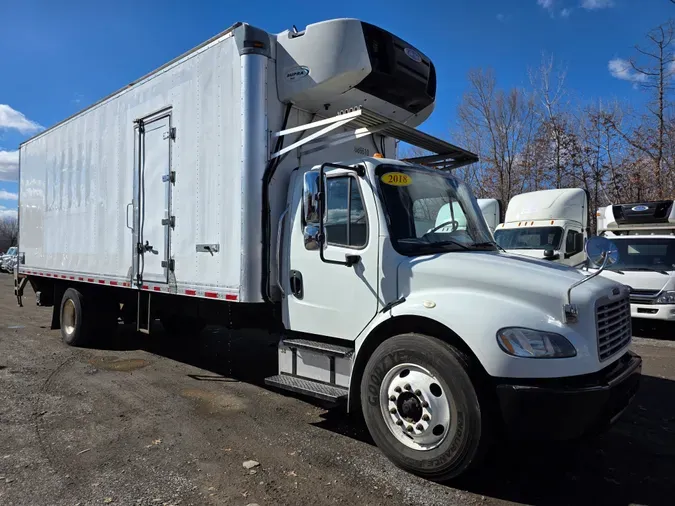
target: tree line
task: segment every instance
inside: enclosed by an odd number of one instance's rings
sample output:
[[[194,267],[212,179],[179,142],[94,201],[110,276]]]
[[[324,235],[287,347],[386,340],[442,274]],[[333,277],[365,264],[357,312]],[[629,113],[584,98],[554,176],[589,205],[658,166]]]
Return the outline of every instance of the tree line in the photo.
[[[566,73],[564,68],[557,66],[553,57],[544,55],[538,68],[529,70],[529,87],[499,88],[494,71],[487,69],[472,69],[468,75],[468,87],[458,108],[457,122],[453,138],[479,155],[480,162],[458,170],[459,175],[470,183],[478,197],[500,199],[504,207],[515,194],[543,189],[577,187],[586,189],[590,196],[592,210],[610,203],[627,203],[675,198],[675,99],[673,89],[675,82],[675,24],[671,20],[647,33],[644,42],[636,46],[632,59],[613,63],[626,68],[614,68],[647,95],[640,107],[616,100],[601,99],[590,101],[577,100],[565,84]]]

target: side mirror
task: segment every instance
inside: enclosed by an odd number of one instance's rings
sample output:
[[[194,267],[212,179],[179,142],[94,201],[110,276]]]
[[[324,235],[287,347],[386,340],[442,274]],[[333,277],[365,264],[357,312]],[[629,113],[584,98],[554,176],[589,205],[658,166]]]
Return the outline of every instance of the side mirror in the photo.
[[[553,249],[549,249],[544,251],[544,258],[548,260],[554,260],[559,259],[560,255],[556,253]]]
[[[309,171],[304,174],[303,186],[302,209],[302,222],[305,248],[308,250],[318,250],[320,246],[319,236],[320,232],[320,215],[319,174],[314,171]]]
[[[615,263],[618,261],[619,257],[618,251],[615,244],[605,237],[595,236],[587,240],[585,249],[589,260],[601,270],[607,266]]]

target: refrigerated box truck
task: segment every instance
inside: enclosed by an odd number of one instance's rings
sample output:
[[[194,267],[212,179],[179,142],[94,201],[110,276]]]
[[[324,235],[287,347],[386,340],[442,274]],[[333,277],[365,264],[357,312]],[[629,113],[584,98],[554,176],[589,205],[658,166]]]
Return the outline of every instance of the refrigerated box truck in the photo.
[[[609,238],[615,244],[620,256],[620,260],[603,271],[602,275],[628,286],[630,291],[632,317],[669,322],[675,322],[675,202],[671,200],[610,205],[599,209],[597,213],[598,234]]]
[[[27,282],[36,292],[39,305],[53,306],[52,324],[70,346],[97,341],[114,330],[120,317],[146,333],[158,319],[169,333],[194,337],[205,323],[220,323],[233,328],[260,327],[280,332],[278,373],[266,379],[269,385],[332,401],[346,401],[349,411],[361,410],[374,441],[391,460],[403,468],[435,481],[455,477],[477,462],[500,427],[529,438],[575,438],[611,423],[628,405],[638,386],[642,360],[629,351],[630,327],[606,341],[613,324],[630,319],[627,288],[601,277],[585,278],[576,271],[502,253],[495,244],[468,185],[453,176],[450,170],[476,161],[475,154],[415,129],[433,110],[437,88],[435,66],[424,53],[389,32],[357,20],[340,18],[273,35],[241,22],[176,59],[20,145],[20,258],[15,289],[20,303]],[[430,231],[418,225],[450,203],[452,218],[443,231]],[[411,160],[396,160],[396,140],[422,148],[429,154]]]

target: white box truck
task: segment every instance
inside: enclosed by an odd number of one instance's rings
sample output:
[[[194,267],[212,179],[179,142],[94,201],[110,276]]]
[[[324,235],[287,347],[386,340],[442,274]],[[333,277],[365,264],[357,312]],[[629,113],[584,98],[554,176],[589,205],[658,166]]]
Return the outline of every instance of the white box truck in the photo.
[[[497,199],[477,199],[477,202],[490,231],[494,233],[501,220],[501,201]]]
[[[352,19],[337,19],[275,34],[240,23],[112,95],[30,139],[20,146],[20,255],[16,291],[19,302],[27,282],[36,292],[39,305],[53,306],[52,325],[71,346],[104,338],[121,318],[147,333],[156,319],[170,332],[194,336],[206,322],[280,331],[278,372],[266,380],[269,385],[332,401],[346,401],[349,411],[361,411],[374,441],[391,460],[403,468],[435,481],[455,477],[477,462],[500,427],[529,438],[575,438],[607,426],[624,411],[638,388],[642,360],[630,351],[631,327],[607,337],[613,324],[630,320],[627,289],[612,281],[502,253],[494,243],[472,192],[449,170],[475,161],[476,155],[414,129],[433,111],[436,92],[435,66],[420,50],[380,28]],[[396,139],[419,147],[431,154],[408,161],[395,160]],[[452,203],[446,231],[427,231],[441,207]]]
[[[494,236],[498,244],[507,251],[535,258],[544,259],[571,266],[581,266],[586,260],[584,245],[589,236],[588,197],[586,190],[576,188],[533,191],[517,195],[512,198],[507,207],[504,223],[500,224],[495,231]]]
[[[604,270],[602,275],[626,285],[630,288],[631,313],[632,317],[675,322],[675,204],[672,200],[638,203],[610,205],[599,209],[597,213],[598,234],[610,238],[617,248],[620,260]]]

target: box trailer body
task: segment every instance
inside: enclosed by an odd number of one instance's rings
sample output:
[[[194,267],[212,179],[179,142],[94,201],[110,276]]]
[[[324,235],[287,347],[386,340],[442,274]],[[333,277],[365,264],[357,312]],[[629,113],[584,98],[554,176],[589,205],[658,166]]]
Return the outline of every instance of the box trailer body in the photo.
[[[495,231],[495,238],[500,245],[508,251],[535,258],[544,259],[571,266],[580,266],[586,261],[584,246],[589,235],[588,222],[588,195],[585,190],[577,188],[534,191],[517,195],[512,198],[507,207],[504,223],[500,224]]]
[[[67,344],[78,345],[115,330],[119,317],[147,333],[158,318],[168,333],[195,337],[206,322],[279,331],[278,372],[266,379],[267,385],[333,401],[347,400],[348,410],[361,409],[376,443],[397,465],[437,481],[457,476],[475,462],[490,438],[481,417],[496,410],[508,428],[533,436],[538,432],[572,439],[616,418],[634,395],[639,381],[641,359],[629,351],[630,324],[607,345],[597,316],[612,307],[610,323],[627,318],[628,291],[618,283],[555,265],[499,251],[470,187],[453,176],[450,170],[477,161],[477,155],[415,129],[430,115],[435,105],[436,75],[432,61],[413,46],[378,27],[352,19],[337,19],[275,34],[240,23],[166,65],[24,143],[20,149],[20,250],[15,284],[19,305],[27,282],[31,284],[40,305],[53,306],[52,323]],[[414,145],[430,153],[408,160],[396,160],[396,141]],[[598,399],[589,415],[579,419],[569,399],[585,403],[590,396]],[[536,416],[522,406],[541,405],[543,397],[551,406]]]
[[[476,199],[490,231],[494,233],[501,220],[501,202],[497,199]]]
[[[671,201],[650,202],[610,205],[597,210],[598,234],[610,239],[615,245],[619,254],[619,261],[602,272],[603,276],[629,286],[632,317],[675,322],[675,202]]]

